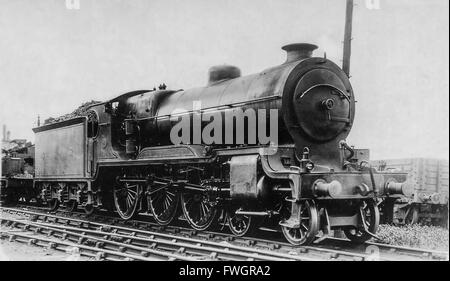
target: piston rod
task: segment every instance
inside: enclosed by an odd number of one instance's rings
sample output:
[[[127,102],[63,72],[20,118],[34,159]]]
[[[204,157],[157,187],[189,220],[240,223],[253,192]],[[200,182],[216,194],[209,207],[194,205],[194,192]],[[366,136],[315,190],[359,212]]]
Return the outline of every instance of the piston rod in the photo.
[[[239,210],[234,213],[237,215],[255,216],[269,216],[276,215],[279,213],[275,211],[245,211]]]

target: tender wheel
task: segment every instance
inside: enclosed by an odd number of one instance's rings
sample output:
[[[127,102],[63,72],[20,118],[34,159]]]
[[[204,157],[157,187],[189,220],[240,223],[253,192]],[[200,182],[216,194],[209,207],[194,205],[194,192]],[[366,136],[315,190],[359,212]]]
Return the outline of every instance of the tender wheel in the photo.
[[[178,206],[180,199],[179,193],[173,190],[170,190],[170,187],[157,187],[150,189],[149,193],[147,196],[147,202],[150,210],[156,222],[161,225],[166,225],[170,224],[176,215]]]
[[[193,192],[191,193],[181,193],[181,201],[182,209],[184,216],[192,228],[201,231],[206,229],[211,226],[215,218],[217,213],[217,209],[215,205],[211,202],[206,194]]]
[[[380,220],[380,215],[378,207],[374,201],[370,200],[371,201],[364,201],[361,207],[362,213],[364,216],[367,229],[370,233],[374,234],[377,232]],[[344,232],[347,238],[354,242],[363,243],[373,237],[364,231],[363,226],[359,226],[358,228],[353,227],[351,228],[344,229]]]
[[[59,208],[60,202],[58,199],[54,198],[47,202],[48,210],[51,211],[55,211]]]
[[[69,212],[73,212],[77,210],[78,204],[76,200],[69,200],[66,205],[66,210]]]
[[[91,204],[86,204],[84,208],[85,213],[88,215],[88,216],[93,214],[95,210],[95,207]]]
[[[282,230],[284,235],[288,242],[294,245],[303,245],[311,243],[315,238],[319,230],[318,216],[318,212],[314,202],[310,201],[303,201],[299,203],[298,213],[299,227],[295,228],[290,228],[282,225]]]
[[[122,183],[114,185],[114,195],[113,193],[114,199],[115,207],[120,217],[125,220],[131,219],[135,215],[138,206],[142,188],[137,184]]]

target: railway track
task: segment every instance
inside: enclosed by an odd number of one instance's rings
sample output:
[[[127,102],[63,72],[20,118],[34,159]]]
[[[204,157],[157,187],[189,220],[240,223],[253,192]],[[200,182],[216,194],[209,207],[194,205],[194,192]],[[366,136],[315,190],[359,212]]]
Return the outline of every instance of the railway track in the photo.
[[[60,246],[65,250],[69,247],[76,247],[82,245],[80,250],[92,252],[96,250],[96,257],[107,257],[116,253],[128,260],[182,260],[186,261],[209,260],[235,261],[239,260],[262,261],[302,260],[313,260],[305,255],[286,254],[255,249],[223,243],[211,242],[168,234],[137,230],[128,228],[96,223],[56,216],[52,216],[26,212],[28,214],[33,216],[31,220],[4,218],[0,219],[2,227],[1,236],[12,241],[25,242],[29,244],[42,245],[56,249]],[[69,242],[59,242],[36,236],[32,234],[42,234]],[[6,228],[23,230],[23,232],[5,230]]]
[[[163,227],[151,222],[139,220],[133,220],[124,222],[112,216],[104,215],[95,215],[87,218],[84,214],[59,211],[55,214],[48,214],[44,209],[35,207],[32,211],[19,208],[0,208],[3,211],[24,216],[28,216],[31,221],[21,221],[13,222],[2,219],[2,225],[7,225],[24,229],[39,229],[66,239],[70,237],[72,241],[79,239],[82,234],[88,241],[95,240],[99,246],[108,245],[107,249],[116,249],[136,255],[140,252],[150,255],[144,249],[151,249],[158,252],[151,258],[162,258],[156,255],[160,252],[169,253],[175,256],[166,255],[166,259],[174,260],[188,257],[200,260],[358,260],[448,260],[448,253],[436,251],[394,246],[371,242],[361,245],[356,245],[345,239],[327,238],[319,244],[311,246],[296,247],[284,242],[253,237],[246,237],[236,238],[220,232],[200,232],[180,226],[169,226]],[[124,259],[134,259],[129,256]]]
[[[14,229],[19,229],[23,230],[27,233],[38,234],[42,234],[66,241],[70,241],[72,244],[89,245],[96,248],[98,253],[102,253],[106,248],[108,254],[113,252],[125,253],[127,259],[138,260],[179,260],[183,261],[214,260],[230,261],[243,260],[268,261],[291,260],[306,260],[306,258],[295,256],[292,257],[275,253],[269,253],[244,251],[240,252],[237,248],[232,249],[218,245],[213,246],[200,243],[194,239],[181,241],[172,237],[156,237],[152,235],[148,237],[140,237],[102,231],[103,230],[92,230],[87,227],[72,227],[58,224],[33,222],[11,219],[0,219],[2,225]],[[41,238],[32,238],[32,234],[23,234],[16,231],[8,234],[8,239],[14,240],[18,237],[41,242]],[[7,234],[4,230],[2,234]]]

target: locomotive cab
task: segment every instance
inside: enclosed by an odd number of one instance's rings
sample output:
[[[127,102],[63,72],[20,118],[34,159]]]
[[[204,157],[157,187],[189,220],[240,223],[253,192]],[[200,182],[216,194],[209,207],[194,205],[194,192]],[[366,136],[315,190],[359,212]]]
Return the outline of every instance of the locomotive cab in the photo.
[[[125,157],[134,157],[139,152],[141,148],[156,142],[158,138],[158,134],[156,130],[155,119],[159,103],[168,95],[174,91],[156,90],[143,90],[124,94],[110,101],[105,104],[105,111],[111,115],[111,138],[114,149]]]

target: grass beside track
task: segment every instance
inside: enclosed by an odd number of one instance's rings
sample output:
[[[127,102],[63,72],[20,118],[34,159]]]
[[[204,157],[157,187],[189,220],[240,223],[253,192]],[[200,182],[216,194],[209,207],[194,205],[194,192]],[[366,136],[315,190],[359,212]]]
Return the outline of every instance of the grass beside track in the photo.
[[[429,226],[416,224],[414,225],[397,226],[389,225],[380,225],[377,234],[381,239],[380,243],[386,243],[386,244],[410,247],[433,250],[448,251],[449,247],[449,230],[444,228],[433,226]]]

